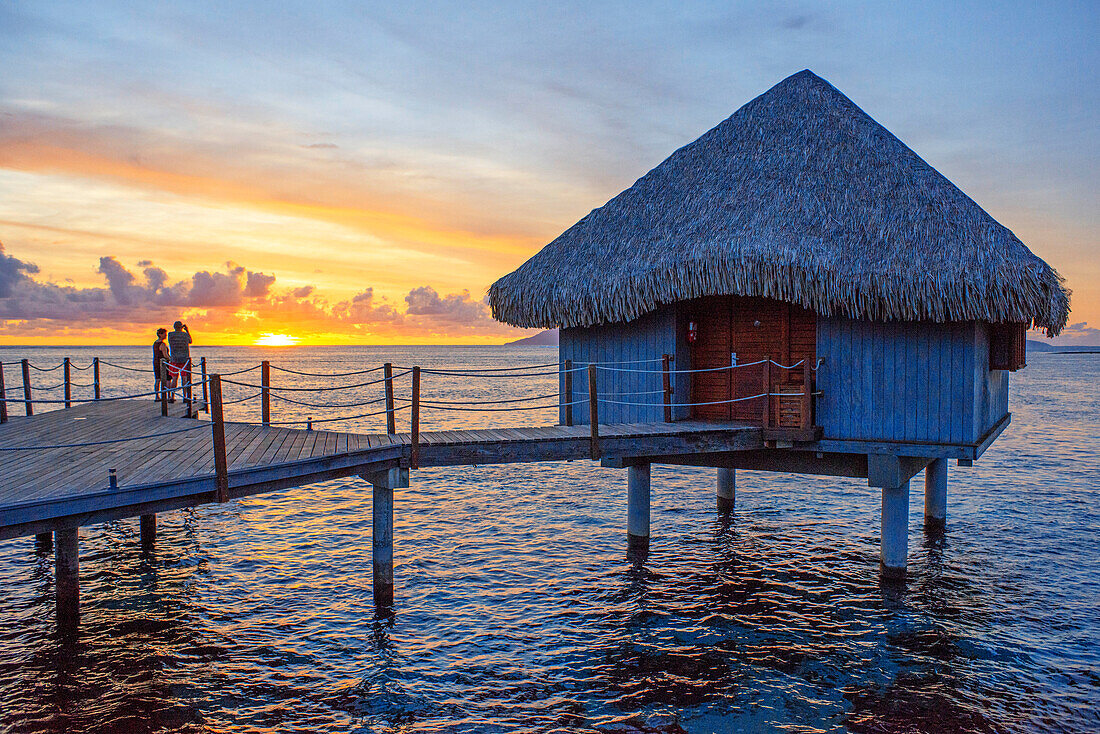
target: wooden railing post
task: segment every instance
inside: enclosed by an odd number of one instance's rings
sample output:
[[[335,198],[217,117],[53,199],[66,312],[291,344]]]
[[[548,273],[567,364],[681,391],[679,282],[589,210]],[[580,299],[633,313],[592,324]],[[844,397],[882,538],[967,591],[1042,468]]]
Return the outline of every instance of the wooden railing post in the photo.
[[[209,394],[207,376],[207,367],[205,357],[201,357],[200,360],[202,384],[203,406],[203,410],[208,414],[210,413]]]
[[[812,397],[813,373],[809,358],[803,360],[803,373],[804,380],[802,406],[802,417],[801,426],[804,430],[813,427],[812,412]]]
[[[0,423],[6,423],[8,419],[7,400],[5,384],[4,380],[3,363],[0,361]]]
[[[597,365],[589,364],[588,369],[589,398],[590,442],[590,458],[594,460],[601,458],[602,453],[600,448],[599,439],[598,423],[599,419],[598,412],[597,377]]]
[[[663,393],[664,405],[664,421],[668,423],[672,422],[672,409],[671,405],[672,401],[672,390],[670,370],[670,361],[671,355],[665,353],[662,359]]]
[[[762,418],[762,425],[765,429],[770,427],[772,380],[771,379],[771,363],[770,356],[764,356],[762,385],[764,396]]]
[[[412,373],[412,392],[411,415],[411,441],[410,468],[415,469],[419,468],[419,414],[420,392],[420,366],[414,366]]]
[[[189,357],[184,364],[183,370],[186,370],[186,379],[182,373],[180,377],[183,390],[183,396],[186,407],[186,412],[187,418],[191,418],[198,413],[193,413],[192,388],[192,370],[193,364]]]
[[[161,413],[162,417],[168,417],[168,403],[169,391],[167,387],[169,371],[167,364],[167,360],[162,359],[160,363],[161,372],[160,391]]]
[[[33,411],[32,392],[30,380],[30,365],[28,359],[22,359],[21,362],[23,384],[25,416],[33,416]]]
[[[98,357],[94,357],[93,360],[93,379],[94,399],[98,401],[101,397],[100,378],[100,361]]]
[[[571,360],[566,359],[564,363],[564,395],[565,399],[564,412],[564,424],[569,427],[573,426],[573,368]]]
[[[387,433],[392,435],[396,433],[396,428],[394,402],[393,373],[392,363],[388,362],[384,364],[384,381],[387,429]]]
[[[219,374],[211,374],[209,380],[209,390],[211,401],[211,418],[215,476],[216,496],[218,502],[228,502],[228,473],[224,426],[223,403],[221,385],[221,378]]]
[[[270,362],[264,359],[261,364],[261,389],[262,425],[269,425],[271,420],[270,415]]]
[[[65,401],[64,408],[71,408],[71,361],[69,357],[64,357],[63,362],[64,398]]]

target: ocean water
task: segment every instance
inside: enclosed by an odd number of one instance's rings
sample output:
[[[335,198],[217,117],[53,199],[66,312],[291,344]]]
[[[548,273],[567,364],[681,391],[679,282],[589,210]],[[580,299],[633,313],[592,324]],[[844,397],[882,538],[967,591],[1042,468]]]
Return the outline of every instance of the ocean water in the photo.
[[[715,470],[653,467],[653,546],[644,564],[627,560],[625,530],[625,474],[587,461],[418,471],[395,501],[396,608],[393,617],[376,617],[372,602],[370,486],[356,477],[161,515],[155,552],[140,552],[135,519],[81,529],[82,621],[78,640],[59,639],[54,628],[52,556],[37,553],[30,537],[0,543],[0,730],[8,732],[451,732],[468,731],[817,732],[1097,732],[1100,720],[1100,357],[1031,354],[1028,368],[1012,376],[1012,425],[973,468],[951,466],[948,526],[943,537],[926,537],[921,528],[921,475],[913,479],[908,583],[882,587],[877,576],[879,494],[858,480],[738,471],[737,509],[726,522],[715,513]],[[224,373],[269,357],[278,366],[304,371],[342,371],[380,363],[473,367],[533,365],[555,361],[554,349],[482,347],[371,348],[197,349]],[[425,374],[424,394],[454,400],[553,393],[554,377],[472,381]],[[2,361],[27,356],[48,365],[67,354],[81,367],[95,354],[118,364],[146,366],[148,348],[4,349]],[[554,411],[468,413],[425,411],[424,428],[553,423]],[[310,407],[275,402],[276,420],[357,414],[372,409]],[[147,375],[104,367],[106,393],[147,390]],[[376,397],[372,386],[334,395],[291,394],[301,401],[353,403]],[[232,405],[228,417],[251,420],[259,410],[254,401]],[[275,371],[278,384],[309,386],[319,379]],[[377,415],[336,425],[346,429],[379,430]],[[47,388],[60,373],[34,373],[33,382]],[[227,386],[227,399],[249,396],[250,387]],[[258,382],[255,371],[233,379]]]

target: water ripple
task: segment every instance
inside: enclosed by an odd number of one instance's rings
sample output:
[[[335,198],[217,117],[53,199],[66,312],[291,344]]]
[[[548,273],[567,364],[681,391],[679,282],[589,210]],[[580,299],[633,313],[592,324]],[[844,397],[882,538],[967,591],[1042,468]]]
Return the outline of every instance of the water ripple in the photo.
[[[1013,425],[973,469],[952,467],[948,532],[937,539],[920,532],[919,475],[911,504],[910,581],[902,587],[878,585],[878,496],[858,480],[739,472],[736,514],[726,521],[715,516],[713,470],[653,467],[653,547],[643,564],[625,557],[623,473],[582,462],[424,470],[395,495],[396,608],[392,617],[376,617],[372,603],[370,486],[356,477],[160,516],[156,551],[142,554],[133,520],[82,529],[82,630],[76,642],[54,636],[52,564],[28,539],[0,543],[5,612],[0,617],[0,727],[9,732],[409,732],[779,732],[1003,732],[1100,730],[1100,518],[1094,492],[1100,481],[1100,360],[1033,354],[1028,369],[1013,376]],[[317,370],[366,361],[442,363],[459,359],[478,366],[545,362],[545,351],[486,348],[392,351],[364,348],[292,351],[298,369]],[[230,369],[260,358],[253,349],[211,349],[207,355]],[[465,395],[466,386],[442,379],[431,388],[450,397]],[[458,427],[466,417],[446,417],[437,427]],[[501,425],[530,419],[496,414]],[[553,387],[534,381],[529,395]]]

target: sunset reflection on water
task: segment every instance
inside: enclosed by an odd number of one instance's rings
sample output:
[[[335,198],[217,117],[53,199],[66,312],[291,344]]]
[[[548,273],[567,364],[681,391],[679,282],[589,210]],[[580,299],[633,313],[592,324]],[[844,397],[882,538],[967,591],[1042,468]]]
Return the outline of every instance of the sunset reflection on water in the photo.
[[[903,588],[882,588],[877,575],[879,496],[860,480],[739,472],[736,513],[726,521],[715,514],[714,470],[653,467],[653,546],[644,564],[626,559],[624,473],[587,461],[415,471],[409,488],[395,491],[396,608],[393,618],[376,618],[371,589],[370,486],[357,477],[161,515],[155,551],[142,554],[135,519],[82,529],[82,634],[75,643],[54,636],[51,556],[35,553],[32,538],[0,543],[0,573],[6,589],[0,623],[0,724],[12,731],[547,731],[776,731],[782,729],[876,731],[1094,731],[1099,725],[1096,649],[1100,546],[1094,488],[1100,474],[1099,363],[1095,357],[1033,354],[1027,369],[1013,376],[1012,425],[973,468],[952,467],[947,533],[937,540],[920,532],[919,474],[911,503],[910,580]],[[496,347],[309,349],[281,351],[244,348],[202,349],[210,364],[226,372],[264,360],[302,371],[339,371],[366,364],[500,366],[553,362],[554,349]],[[425,392],[455,397],[539,394],[554,390],[552,375],[489,388],[426,374]],[[551,413],[497,413],[489,419],[427,413],[425,428],[549,423]],[[141,388],[144,375],[104,372],[107,390]],[[84,359],[111,350],[41,350],[19,356]],[[108,358],[137,364],[146,351],[116,348]],[[310,378],[275,371],[273,379],[306,386]],[[230,418],[254,418],[259,405],[243,403]],[[379,431],[373,418],[351,428]]]

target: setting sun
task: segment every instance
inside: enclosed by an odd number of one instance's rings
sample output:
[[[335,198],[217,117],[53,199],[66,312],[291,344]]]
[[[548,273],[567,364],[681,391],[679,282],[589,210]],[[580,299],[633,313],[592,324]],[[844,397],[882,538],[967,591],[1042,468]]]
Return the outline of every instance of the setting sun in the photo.
[[[264,333],[252,343],[256,346],[262,346],[277,347],[294,346],[299,342],[299,338],[286,334]]]

